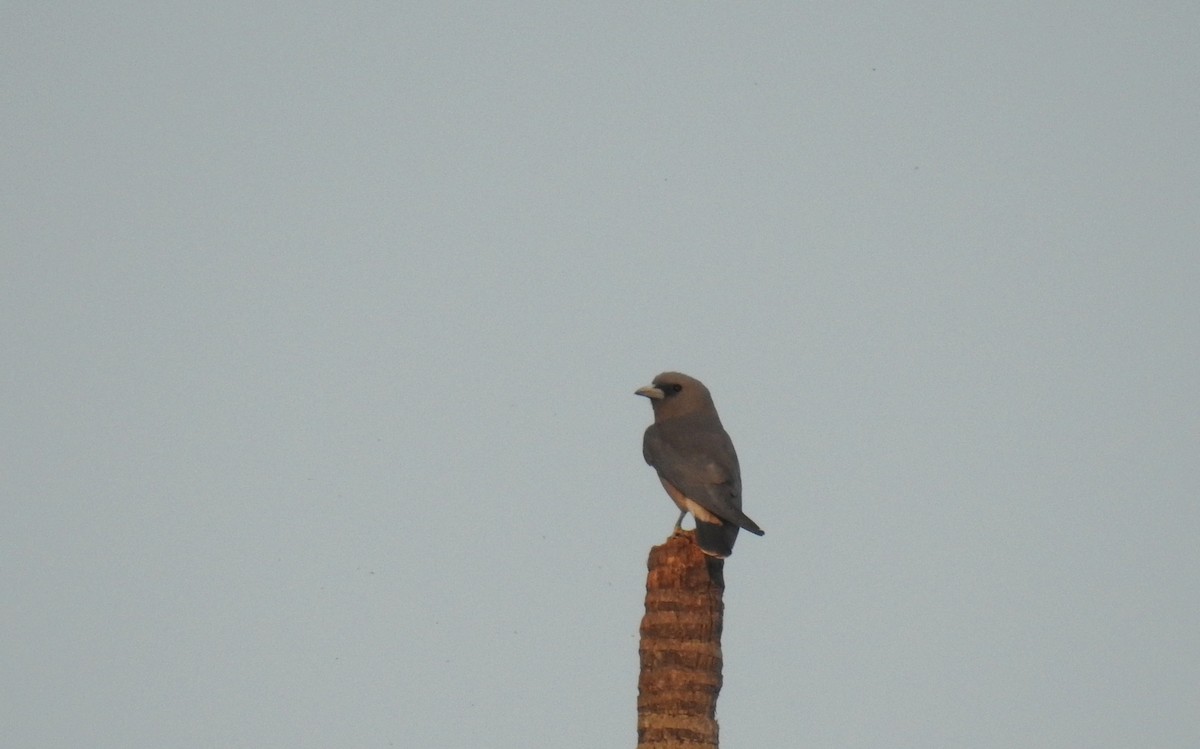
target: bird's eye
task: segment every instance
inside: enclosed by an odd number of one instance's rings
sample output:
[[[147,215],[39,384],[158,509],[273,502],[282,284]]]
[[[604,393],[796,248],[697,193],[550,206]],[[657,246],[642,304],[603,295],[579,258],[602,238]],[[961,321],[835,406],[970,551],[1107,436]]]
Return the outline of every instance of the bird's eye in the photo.
[[[678,384],[674,384],[670,386],[672,391],[677,393],[681,391],[682,389],[682,385]]]

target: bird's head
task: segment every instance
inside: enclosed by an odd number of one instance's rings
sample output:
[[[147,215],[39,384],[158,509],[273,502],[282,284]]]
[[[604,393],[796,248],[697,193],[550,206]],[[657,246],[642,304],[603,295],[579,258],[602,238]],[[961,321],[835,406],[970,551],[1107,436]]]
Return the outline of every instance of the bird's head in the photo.
[[[711,396],[707,388],[699,381],[687,375],[676,372],[664,372],[655,377],[651,385],[637,389],[634,393],[650,399],[657,421],[697,411],[708,410],[715,410]]]

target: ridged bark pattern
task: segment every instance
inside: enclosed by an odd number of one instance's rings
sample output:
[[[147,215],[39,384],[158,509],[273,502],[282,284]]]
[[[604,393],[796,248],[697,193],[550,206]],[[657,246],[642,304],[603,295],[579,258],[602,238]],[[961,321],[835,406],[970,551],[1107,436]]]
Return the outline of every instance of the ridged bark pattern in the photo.
[[[718,728],[715,711],[722,680],[722,655],[720,645],[723,609],[722,561],[705,556],[695,543],[691,531],[672,536],[665,544],[653,548],[649,554],[644,617],[640,629],[640,672],[638,706],[638,749],[718,749]]]

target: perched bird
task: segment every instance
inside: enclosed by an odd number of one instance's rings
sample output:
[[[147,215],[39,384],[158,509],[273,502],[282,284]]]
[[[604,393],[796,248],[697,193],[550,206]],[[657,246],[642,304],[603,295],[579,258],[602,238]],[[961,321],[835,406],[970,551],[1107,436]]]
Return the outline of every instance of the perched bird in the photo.
[[[646,429],[643,442],[643,455],[647,463],[655,469],[665,490],[681,511],[674,530],[679,532],[684,516],[690,511],[696,522],[695,538],[701,550],[710,556],[722,558],[730,556],[740,527],[761,537],[764,533],[755,522],[742,512],[741,484],[738,460],[731,439],[722,426],[708,389],[698,380],[678,372],[665,372],[655,377],[652,385],[638,389],[635,394],[647,397],[653,406],[654,423]]]

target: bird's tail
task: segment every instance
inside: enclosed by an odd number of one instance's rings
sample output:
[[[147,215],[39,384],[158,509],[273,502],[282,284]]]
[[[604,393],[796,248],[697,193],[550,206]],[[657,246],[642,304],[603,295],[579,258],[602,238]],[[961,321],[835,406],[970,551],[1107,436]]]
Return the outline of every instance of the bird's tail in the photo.
[[[702,521],[696,518],[695,536],[697,544],[704,553],[712,557],[725,558],[731,554],[739,530],[738,526],[731,523],[713,523]]]

